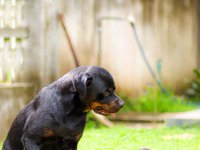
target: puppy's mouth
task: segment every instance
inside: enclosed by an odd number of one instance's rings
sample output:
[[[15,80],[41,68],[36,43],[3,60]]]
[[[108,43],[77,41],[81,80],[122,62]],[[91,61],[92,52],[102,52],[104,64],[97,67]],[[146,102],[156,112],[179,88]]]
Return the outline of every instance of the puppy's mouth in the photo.
[[[110,116],[115,117],[116,115],[116,113],[114,112],[109,112],[104,109],[102,108],[104,107],[98,106],[94,108],[93,111],[98,114],[106,116],[112,115]]]

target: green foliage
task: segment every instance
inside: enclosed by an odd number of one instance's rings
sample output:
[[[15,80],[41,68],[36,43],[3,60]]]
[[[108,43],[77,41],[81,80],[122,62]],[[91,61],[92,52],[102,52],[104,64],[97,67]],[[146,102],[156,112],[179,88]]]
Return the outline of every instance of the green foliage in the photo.
[[[194,71],[193,71],[195,75],[196,79],[195,80],[191,82],[191,87],[186,90],[186,96],[188,96],[190,98],[195,99],[199,101],[200,101],[200,70],[194,69]]]
[[[122,97],[125,101],[125,107],[123,111],[127,111],[146,112],[156,112],[160,113],[165,112],[181,112],[191,110],[195,108],[195,106],[186,102],[187,101],[182,98],[183,97],[175,96],[172,91],[168,90],[165,92],[160,91],[160,89],[153,87],[148,87],[146,91],[142,96],[137,99],[133,99],[122,95]]]
[[[148,148],[152,150],[198,150],[200,149],[199,142],[200,136],[199,131],[200,127],[184,128],[168,128],[164,127],[148,129],[133,129],[122,126],[116,126],[118,127],[110,128],[102,128],[85,130],[83,136],[78,145],[78,150],[138,150],[144,148]]]

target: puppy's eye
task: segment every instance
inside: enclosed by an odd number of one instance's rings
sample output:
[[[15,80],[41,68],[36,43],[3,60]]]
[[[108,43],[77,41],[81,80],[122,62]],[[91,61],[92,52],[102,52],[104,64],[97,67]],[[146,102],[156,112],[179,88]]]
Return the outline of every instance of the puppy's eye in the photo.
[[[104,94],[105,97],[110,95],[110,92],[109,91],[105,91]]]
[[[110,88],[108,89],[104,92],[104,96],[108,96],[114,91],[112,90],[114,89]]]

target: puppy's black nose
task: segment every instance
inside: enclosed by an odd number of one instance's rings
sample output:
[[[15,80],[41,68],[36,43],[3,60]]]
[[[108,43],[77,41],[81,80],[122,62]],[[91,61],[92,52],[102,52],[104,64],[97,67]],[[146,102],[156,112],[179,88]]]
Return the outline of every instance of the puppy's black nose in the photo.
[[[122,108],[124,104],[124,102],[120,99],[117,98],[115,102],[120,108]]]

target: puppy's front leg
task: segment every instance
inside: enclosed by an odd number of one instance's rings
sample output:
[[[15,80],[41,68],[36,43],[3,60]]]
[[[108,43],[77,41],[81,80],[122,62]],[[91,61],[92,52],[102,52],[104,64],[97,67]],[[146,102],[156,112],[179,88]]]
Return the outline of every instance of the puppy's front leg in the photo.
[[[24,147],[23,150],[40,150],[40,146],[38,144],[38,138],[29,136],[23,135],[21,140],[23,144]]]

